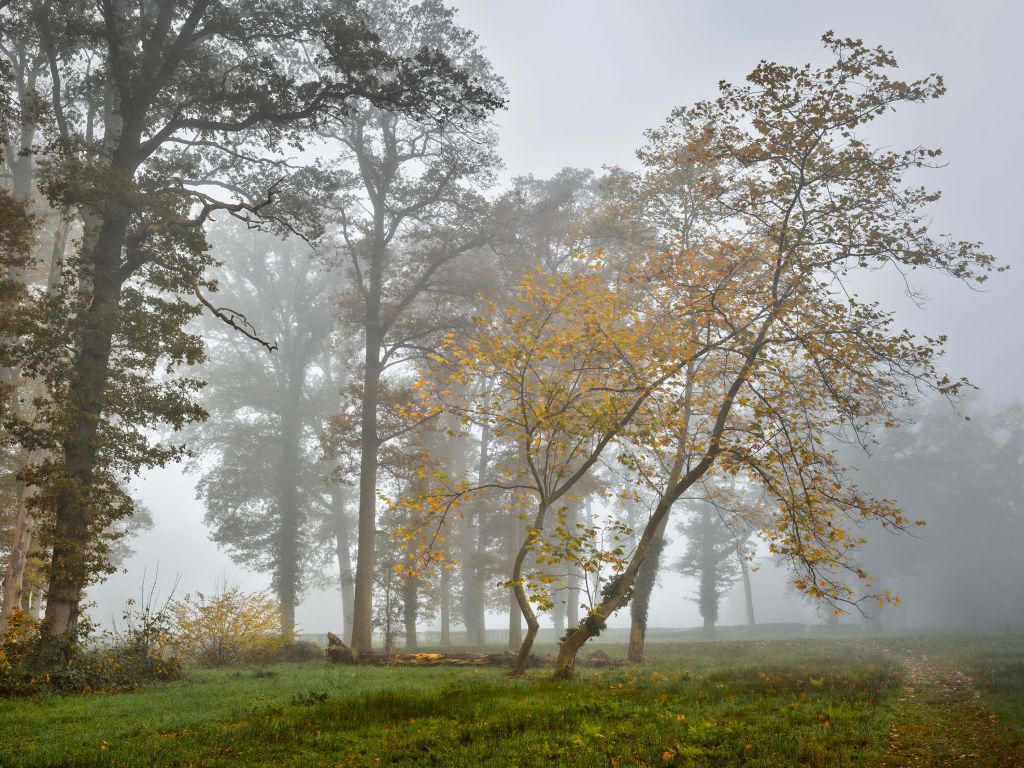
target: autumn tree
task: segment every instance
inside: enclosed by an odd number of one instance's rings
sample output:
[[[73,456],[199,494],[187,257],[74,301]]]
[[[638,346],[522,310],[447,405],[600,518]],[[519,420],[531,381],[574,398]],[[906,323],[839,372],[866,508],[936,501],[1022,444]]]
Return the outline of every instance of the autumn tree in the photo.
[[[676,500],[714,471],[760,484],[771,501],[756,534],[794,569],[797,589],[836,606],[888,594],[849,586],[844,577],[869,578],[854,558],[859,537],[850,530],[872,521],[898,531],[911,523],[893,503],[859,492],[824,440],[829,434],[862,440],[874,426],[893,421],[895,410],[924,388],[954,397],[964,383],[941,374],[934,363],[943,341],[892,330],[892,316],[876,303],[859,299],[851,282],[858,271],[888,267],[902,275],[911,268],[930,269],[967,283],[982,281],[995,266],[977,244],[930,236],[924,210],[936,195],[904,183],[907,172],[929,165],[938,152],[918,147],[905,152],[873,149],[861,136],[862,128],[901,102],[922,102],[943,94],[942,80],[935,75],[909,83],[888,76],[897,63],[889,51],[827,34],[823,40],[836,59],[825,67],[789,67],[762,61],[743,86],[721,85],[721,98],[678,110],[654,139],[678,144],[678,155],[693,165],[715,229],[697,248],[651,252],[603,294],[597,289],[580,290],[544,276],[523,288],[521,301],[498,312],[479,338],[452,348],[453,376],[488,376],[502,383],[491,410],[504,413],[501,428],[520,440],[533,481],[523,484],[536,496],[537,512],[518,561],[539,545],[544,517],[611,442],[663,444],[687,409],[666,407],[693,386],[686,468],[662,495],[617,574],[604,585],[601,601],[561,641],[555,675],[571,677],[577,652],[630,597],[654,539]],[[512,584],[528,622],[527,647],[536,627],[525,582],[517,575]],[[666,413],[667,424],[637,417],[645,411]],[[642,311],[627,300],[643,291]]]
[[[720,98],[676,111],[657,137],[674,136],[683,157],[711,167],[700,183],[729,237],[718,257],[722,268],[744,275],[732,310],[709,305],[706,327],[716,334],[728,329],[734,339],[720,349],[708,378],[702,408],[707,415],[693,439],[698,459],[667,493],[653,512],[621,577],[586,622],[562,640],[555,675],[570,677],[577,652],[603,620],[627,601],[641,565],[649,553],[653,536],[675,500],[715,468],[756,478],[773,500],[772,522],[759,533],[795,569],[797,588],[836,605],[862,598],[867,591],[849,587],[836,573],[867,577],[852,556],[857,537],[847,529],[873,519],[896,530],[909,522],[895,505],[863,494],[848,482],[844,469],[823,443],[826,434],[864,435],[875,424],[891,420],[895,409],[923,387],[954,396],[962,384],[938,372],[934,361],[942,341],[891,330],[892,317],[875,303],[859,300],[850,282],[856,271],[888,266],[900,272],[925,267],[966,282],[983,281],[994,261],[975,244],[930,236],[923,210],[937,195],[904,183],[906,172],[929,165],[938,152],[918,147],[905,152],[873,149],[860,134],[863,127],[902,102],[923,102],[944,93],[941,77],[933,76],[909,83],[888,77],[896,62],[890,51],[828,34],[822,38],[836,60],[825,67],[790,67],[762,61],[741,87],[722,83]],[[682,274],[678,288],[688,290],[691,282]]]

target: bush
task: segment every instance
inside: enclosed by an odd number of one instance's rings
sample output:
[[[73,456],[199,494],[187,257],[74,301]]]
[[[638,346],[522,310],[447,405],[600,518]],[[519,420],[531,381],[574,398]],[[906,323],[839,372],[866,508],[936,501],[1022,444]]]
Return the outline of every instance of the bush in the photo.
[[[191,662],[206,666],[225,666],[243,663],[258,662],[279,652],[286,642],[280,634],[281,618],[277,603],[265,592],[246,593],[237,587],[223,587],[215,594],[207,596],[200,592],[170,604],[170,612],[173,618],[175,642],[181,655]]]
[[[84,693],[94,691],[117,692],[135,690],[144,682],[177,679],[180,675],[180,663],[169,647],[169,617],[165,609],[153,610],[150,606],[138,611],[130,600],[124,615],[126,626],[125,631],[109,636],[107,646],[90,640],[93,628],[87,621],[81,620],[77,636],[72,643],[68,658],[57,664],[48,664],[40,658],[38,626],[28,622],[17,612],[12,616],[11,629],[0,647],[0,696],[7,697],[34,695],[46,691],[65,693]]]
[[[283,643],[280,647],[260,658],[253,660],[263,664],[284,663],[299,663],[325,659],[325,649],[313,642],[307,641],[293,641]]]

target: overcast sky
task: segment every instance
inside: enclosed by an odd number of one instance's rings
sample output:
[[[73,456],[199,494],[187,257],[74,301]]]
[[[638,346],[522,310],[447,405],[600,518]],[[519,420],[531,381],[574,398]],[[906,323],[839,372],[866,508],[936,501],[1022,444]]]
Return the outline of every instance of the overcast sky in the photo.
[[[947,166],[922,180],[945,194],[934,213],[936,231],[983,242],[1011,271],[993,278],[985,294],[925,278],[917,283],[932,297],[923,310],[914,308],[897,287],[878,286],[879,297],[899,309],[903,324],[921,333],[949,335],[946,366],[952,374],[969,376],[991,400],[1017,400],[1024,366],[1024,266],[1024,202],[1019,191],[1024,183],[1024,102],[1022,98],[1024,2],[1000,0],[925,2],[861,0],[847,3],[777,1],[615,0],[459,0],[460,23],[476,31],[495,68],[509,82],[509,109],[496,117],[508,175],[549,176],[563,167],[631,166],[644,129],[659,125],[673,107],[715,95],[719,80],[740,81],[762,57],[796,65],[825,60],[819,37],[827,30],[894,49],[906,80],[940,71],[950,91],[941,101],[910,107],[882,123],[873,134],[877,141],[898,148],[912,143],[943,147]],[[220,574],[251,588],[267,586],[267,577],[244,573],[208,541],[190,479],[175,470],[152,473],[137,484],[138,493],[154,513],[156,528],[135,542],[138,553],[107,584],[92,591],[100,621],[118,612],[128,594],[137,589],[144,569],[160,564],[162,584],[181,574],[180,591],[209,590]],[[671,580],[652,601],[651,626],[697,624],[697,609],[679,599],[693,587]],[[313,592],[298,612],[298,622],[307,632],[340,631],[339,601],[332,592]],[[723,623],[741,622],[741,611],[733,600],[723,614]]]

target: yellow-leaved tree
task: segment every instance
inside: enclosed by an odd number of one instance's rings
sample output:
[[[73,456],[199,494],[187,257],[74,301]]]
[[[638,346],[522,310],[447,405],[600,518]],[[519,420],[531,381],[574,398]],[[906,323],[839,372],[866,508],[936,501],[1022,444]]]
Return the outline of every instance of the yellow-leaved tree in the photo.
[[[629,601],[638,575],[677,498],[715,473],[760,484],[770,501],[744,524],[791,566],[798,589],[837,606],[865,598],[894,599],[845,582],[869,578],[856,562],[857,527],[870,520],[897,531],[911,524],[894,504],[859,492],[829,447],[832,437],[868,441],[872,429],[897,422],[897,410],[924,390],[954,397],[966,382],[949,378],[935,367],[943,342],[894,329],[892,313],[857,296],[857,273],[890,268],[901,283],[912,269],[929,269],[969,284],[981,283],[995,266],[978,244],[930,236],[924,210],[938,195],[904,183],[906,172],[928,166],[939,152],[918,147],[904,152],[872,148],[860,129],[901,102],[925,102],[945,91],[938,75],[907,83],[888,76],[897,63],[890,51],[828,34],[823,39],[835,60],[823,68],[760,63],[742,87],[722,83],[720,98],[675,111],[666,126],[649,134],[654,150],[642,157],[650,162],[686,164],[690,194],[700,194],[708,234],[695,243],[633,257],[625,264],[596,253],[573,275],[529,274],[513,303],[485,314],[473,334],[449,341],[443,358],[455,383],[486,378],[493,384],[486,402],[449,397],[444,387],[431,394],[436,406],[457,412],[520,446],[519,472],[510,472],[508,486],[530,501],[532,519],[509,580],[529,628],[519,656],[521,672],[539,625],[524,564],[543,549],[545,522],[614,444],[633,473],[643,472],[642,449],[672,469],[662,477],[657,501],[631,552],[621,552],[617,575],[606,582],[600,600],[562,637],[554,675],[570,677],[580,648],[603,629],[609,616]],[[439,477],[428,509],[441,518],[475,490],[470,482]]]

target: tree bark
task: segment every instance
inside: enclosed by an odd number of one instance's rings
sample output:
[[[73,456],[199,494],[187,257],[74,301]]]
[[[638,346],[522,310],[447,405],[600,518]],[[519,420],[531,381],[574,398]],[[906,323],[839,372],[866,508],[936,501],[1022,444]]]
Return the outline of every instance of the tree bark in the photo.
[[[631,614],[631,624],[628,651],[628,660],[638,663],[644,660],[646,633],[650,601],[657,579],[661,556],[665,542],[665,531],[669,517],[667,515],[656,529],[650,553],[639,569],[630,608]]]

